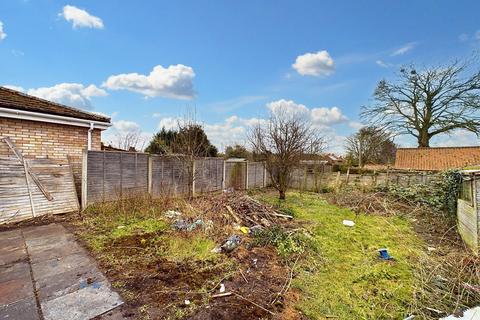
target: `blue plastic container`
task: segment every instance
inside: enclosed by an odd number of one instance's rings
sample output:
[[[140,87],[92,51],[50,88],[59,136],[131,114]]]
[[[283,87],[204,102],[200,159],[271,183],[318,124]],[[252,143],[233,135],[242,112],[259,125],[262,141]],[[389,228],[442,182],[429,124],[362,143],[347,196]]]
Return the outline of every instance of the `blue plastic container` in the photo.
[[[387,248],[382,248],[378,250],[380,258],[384,260],[389,260],[393,258],[389,255]]]

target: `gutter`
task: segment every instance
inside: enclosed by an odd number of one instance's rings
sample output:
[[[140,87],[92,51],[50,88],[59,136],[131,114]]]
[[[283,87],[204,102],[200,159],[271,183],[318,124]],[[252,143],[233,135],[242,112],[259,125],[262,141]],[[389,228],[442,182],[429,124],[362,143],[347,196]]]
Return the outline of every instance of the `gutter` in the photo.
[[[91,134],[94,128],[94,124],[92,121],[90,124],[90,128],[88,129],[87,136],[87,150],[91,150],[92,140],[92,134]]]
[[[93,125],[97,129],[104,130],[108,128],[113,125],[109,122],[96,121],[71,117],[48,114],[14,109],[4,108],[0,107],[0,117],[24,120],[36,121],[50,123],[61,124],[89,128],[89,134],[91,129]]]

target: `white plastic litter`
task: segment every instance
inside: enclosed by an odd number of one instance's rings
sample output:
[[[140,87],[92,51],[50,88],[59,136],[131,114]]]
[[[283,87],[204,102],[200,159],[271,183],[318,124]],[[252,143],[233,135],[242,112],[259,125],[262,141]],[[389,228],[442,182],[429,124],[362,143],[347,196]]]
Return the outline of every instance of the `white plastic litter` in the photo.
[[[185,300],[184,303],[185,305],[189,305],[190,304],[190,300]]]
[[[439,320],[480,320],[480,306],[477,306],[477,307],[466,310],[461,317],[457,317],[453,315],[451,315],[447,317],[442,318]]]
[[[225,285],[222,283],[221,282],[219,292],[222,293],[224,293],[226,289],[225,290]]]
[[[353,227],[355,224],[355,222],[350,220],[343,220],[343,225],[350,227]]]

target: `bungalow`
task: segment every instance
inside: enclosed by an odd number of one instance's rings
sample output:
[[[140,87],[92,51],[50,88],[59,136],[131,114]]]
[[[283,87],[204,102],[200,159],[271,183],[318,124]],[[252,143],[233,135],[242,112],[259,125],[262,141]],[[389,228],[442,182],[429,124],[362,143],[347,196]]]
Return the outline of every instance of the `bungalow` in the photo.
[[[81,164],[82,150],[101,150],[101,132],[111,126],[110,118],[99,115],[42,99],[0,86],[0,137],[9,137],[24,156],[32,158],[50,158],[68,161],[72,164],[76,185],[79,186],[81,182]],[[6,144],[0,142],[0,156],[13,155]]]
[[[395,169],[408,170],[435,171],[441,171],[450,169],[463,168],[470,166],[480,165],[480,147],[474,146],[472,147],[443,147],[421,148],[401,148],[397,149],[395,163]]]

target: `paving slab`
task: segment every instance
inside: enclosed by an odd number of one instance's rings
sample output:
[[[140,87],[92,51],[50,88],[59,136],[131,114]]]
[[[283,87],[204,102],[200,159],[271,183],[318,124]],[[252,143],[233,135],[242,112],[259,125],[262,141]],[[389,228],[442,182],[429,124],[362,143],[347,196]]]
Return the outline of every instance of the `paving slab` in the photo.
[[[0,232],[0,320],[9,319],[41,320],[72,319],[91,319],[112,310],[123,303],[119,295],[111,289],[109,282],[97,267],[95,261],[89,256],[88,252],[76,242],[74,236],[62,226],[57,224],[52,224],[41,226],[34,226],[11,231]],[[120,312],[110,312],[117,319],[122,319]]]
[[[118,294],[112,291],[108,282],[96,282],[82,289],[42,303],[42,309],[45,320],[63,320],[68,313],[68,320],[84,320],[92,318],[107,312],[116,307],[122,304],[122,302]],[[81,303],[87,301],[90,303]]]
[[[88,268],[92,269],[96,268],[95,262],[87,256],[85,252],[80,252],[71,254],[61,258],[44,261],[32,264],[32,268],[34,277],[37,281],[39,281],[45,278],[48,278],[71,271],[78,270],[78,272],[83,272],[84,268]]]
[[[18,261],[27,259],[27,254],[25,249],[25,245],[20,231],[8,231],[0,233],[0,266],[10,264]]]
[[[35,298],[31,298],[22,300],[17,302],[0,308],[0,320],[15,320],[19,319],[24,320],[40,320],[36,303]]]
[[[28,277],[19,279],[14,279],[0,283],[0,307],[3,306],[14,303],[27,298],[34,297],[33,287],[30,276],[29,274]]]
[[[29,278],[30,276],[30,266],[28,262],[24,261],[20,262],[3,266],[0,266],[0,283],[6,282],[7,281],[20,279],[25,278]]]
[[[59,274],[53,277],[45,278],[35,282],[38,296],[41,301],[49,300],[75,291],[87,286],[87,285],[96,281],[106,281],[105,276],[95,268],[80,270],[78,269]]]

